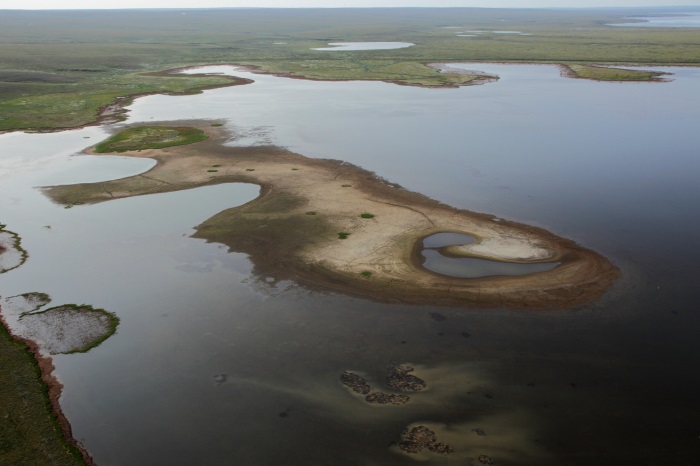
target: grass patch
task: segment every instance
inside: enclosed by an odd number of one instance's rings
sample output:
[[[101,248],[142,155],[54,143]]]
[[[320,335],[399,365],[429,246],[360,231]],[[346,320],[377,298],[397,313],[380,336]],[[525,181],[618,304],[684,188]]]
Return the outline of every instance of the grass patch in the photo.
[[[310,211],[306,212],[306,215],[315,215],[317,214],[316,211]]]
[[[293,168],[290,170],[295,171],[301,170],[298,168]]]
[[[245,170],[250,172],[255,171],[255,169],[249,168],[248,168]]]
[[[372,272],[370,271],[364,271],[360,273],[361,276],[365,278],[370,278],[372,276]]]
[[[214,127],[221,127],[225,125],[218,123],[214,123],[216,124],[212,124],[209,126]]]
[[[217,168],[217,167],[221,167],[221,164],[213,164],[212,167]]]
[[[375,217],[375,215],[370,213],[362,213],[360,216],[361,218],[370,219]]]
[[[210,173],[217,172],[219,171],[215,169],[214,169],[210,169],[206,171]]]
[[[201,129],[186,127],[148,126],[138,126],[140,127],[129,128],[120,132],[95,146],[95,152],[102,153],[132,151],[150,149],[156,149],[189,144],[207,139],[207,137]]]
[[[343,232],[339,232],[338,234],[337,232],[338,238],[339,239],[347,239],[350,234],[351,233]]]
[[[347,188],[352,186],[353,185],[347,184],[342,184],[341,187]]]

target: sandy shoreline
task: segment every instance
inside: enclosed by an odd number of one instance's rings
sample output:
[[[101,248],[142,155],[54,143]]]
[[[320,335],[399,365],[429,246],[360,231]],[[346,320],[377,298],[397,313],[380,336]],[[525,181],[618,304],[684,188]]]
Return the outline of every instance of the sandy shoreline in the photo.
[[[228,182],[248,182],[262,186],[260,197],[246,205],[224,211],[199,225],[194,236],[229,246],[231,250],[248,254],[254,264],[256,275],[281,280],[290,279],[309,288],[334,291],[389,302],[464,307],[565,308],[582,304],[600,297],[619,276],[619,270],[601,255],[538,228],[497,219],[489,215],[456,209],[392,184],[361,168],[335,160],[312,159],[274,147],[235,148],[222,145],[229,136],[223,128],[212,127],[212,122],[159,122],[163,125],[187,125],[200,127],[210,136],[209,140],[187,146],[119,154],[135,157],[156,159],[156,166],[144,174],[108,182],[43,188],[55,202],[67,205],[98,202],[137,195],[172,191]],[[462,279],[437,275],[417,265],[416,249],[420,239],[437,232],[465,233],[482,239],[467,253],[498,260],[524,262],[556,261],[562,263],[550,271],[521,276]],[[374,218],[361,218],[362,213],[371,213]],[[339,233],[347,233],[347,239],[340,239]]]

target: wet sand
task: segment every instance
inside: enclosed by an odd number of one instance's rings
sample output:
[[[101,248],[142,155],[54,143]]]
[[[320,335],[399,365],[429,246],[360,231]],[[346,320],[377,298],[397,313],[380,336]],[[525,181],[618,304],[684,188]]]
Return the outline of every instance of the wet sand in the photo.
[[[196,237],[226,244],[231,250],[248,254],[255,266],[254,274],[280,280],[290,279],[309,288],[335,291],[382,301],[462,307],[479,306],[549,309],[573,307],[599,298],[620,274],[619,270],[601,255],[542,229],[498,219],[490,215],[456,209],[395,185],[359,167],[337,160],[308,158],[276,147],[227,147],[223,145],[230,136],[224,128],[212,127],[218,122],[180,121],[157,124],[199,127],[207,132],[210,139],[187,146],[119,153],[126,156],[154,158],[158,163],[148,172],[124,179],[99,183],[46,187],[44,192],[56,202],[69,206],[153,193],[166,192],[228,182],[247,182],[261,185],[261,195],[251,203],[219,213],[197,227]],[[451,278],[433,273],[420,266],[419,250],[422,238],[439,232],[450,232],[467,234],[479,238],[468,254],[491,259],[529,263],[545,260],[562,263],[550,271],[518,276],[487,277],[474,279]],[[372,214],[372,218],[361,218],[362,213]]]

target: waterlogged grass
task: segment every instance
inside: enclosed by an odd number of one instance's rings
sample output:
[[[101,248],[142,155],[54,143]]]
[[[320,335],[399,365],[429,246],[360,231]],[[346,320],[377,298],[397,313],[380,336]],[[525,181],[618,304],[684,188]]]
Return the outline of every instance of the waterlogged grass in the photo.
[[[150,149],[156,149],[189,144],[207,139],[207,137],[201,129],[186,127],[148,126],[141,126],[124,130],[95,146],[95,152],[100,153],[120,152]]]

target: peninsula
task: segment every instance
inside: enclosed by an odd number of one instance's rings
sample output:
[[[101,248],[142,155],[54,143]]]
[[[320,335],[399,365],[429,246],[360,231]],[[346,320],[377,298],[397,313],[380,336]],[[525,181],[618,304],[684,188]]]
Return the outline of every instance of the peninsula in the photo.
[[[542,229],[507,221],[488,215],[454,208],[391,183],[362,168],[337,160],[308,158],[277,147],[228,147],[224,145],[229,135],[220,122],[190,121],[186,122],[163,122],[147,127],[132,126],[86,152],[95,155],[108,153],[110,140],[119,141],[119,155],[154,159],[158,163],[148,172],[127,178],[105,182],[45,187],[44,191],[54,201],[68,207],[134,196],[174,191],[235,181],[261,185],[260,197],[244,205],[225,210],[196,227],[195,237],[225,244],[233,251],[247,253],[253,262],[255,275],[276,280],[290,280],[310,288],[339,292],[383,301],[461,307],[568,308],[599,298],[620,274],[618,269],[601,255]],[[557,262],[557,266],[548,271],[516,276],[490,276],[472,279],[456,278],[434,273],[421,266],[420,250],[423,238],[441,232],[463,233],[479,239],[475,245],[450,247],[450,255],[463,255],[497,261],[526,263]],[[176,140],[173,130],[191,134],[194,128],[207,136],[189,144],[165,147],[153,143],[159,133]],[[134,146],[123,145],[130,133],[134,139]]]

